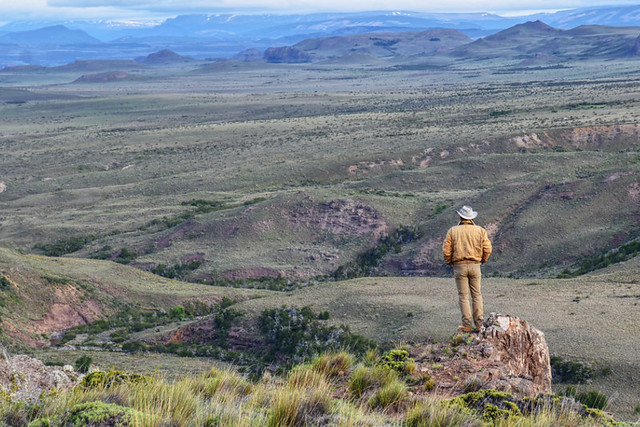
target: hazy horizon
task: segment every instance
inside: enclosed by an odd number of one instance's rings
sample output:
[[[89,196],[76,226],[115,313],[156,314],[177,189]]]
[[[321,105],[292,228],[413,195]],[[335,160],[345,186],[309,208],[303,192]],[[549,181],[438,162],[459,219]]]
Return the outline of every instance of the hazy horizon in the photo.
[[[381,0],[366,1],[358,0],[347,3],[333,0],[323,2],[280,0],[193,1],[186,3],[173,0],[163,0],[152,2],[142,2],[126,0],[26,0],[18,3],[13,0],[0,0],[1,25],[11,21],[30,20],[102,20],[139,22],[156,21],[186,14],[199,13],[209,14],[238,13],[269,13],[278,14],[383,11],[406,11],[422,13],[488,13],[504,16],[524,16],[540,13],[587,7],[625,6],[637,4],[633,1],[602,1],[582,0],[576,1],[566,0],[561,3],[547,0],[527,1],[518,3],[502,0],[488,0],[480,2],[473,2],[466,0],[456,0],[444,3],[427,3],[416,0],[401,0],[397,1]]]

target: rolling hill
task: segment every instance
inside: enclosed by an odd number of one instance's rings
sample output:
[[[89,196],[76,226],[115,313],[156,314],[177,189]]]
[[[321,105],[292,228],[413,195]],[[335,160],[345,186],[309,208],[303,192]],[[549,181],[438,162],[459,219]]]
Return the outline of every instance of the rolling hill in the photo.
[[[360,34],[360,35],[336,37],[313,39],[308,39],[298,43],[294,47],[308,53],[313,59],[332,59],[357,54],[364,54],[376,57],[407,56],[424,56],[452,49],[472,41],[469,37],[456,30],[429,30],[418,32]]]
[[[584,8],[516,17],[504,17],[489,13],[425,13],[406,11],[385,12],[373,11],[354,13],[270,14],[217,13],[180,15],[161,21],[111,21],[107,20],[89,21],[25,21],[7,22],[0,26],[0,41],[4,45],[0,55],[0,66],[31,65],[57,66],[74,60],[129,59],[145,56],[164,49],[170,49],[181,55],[198,59],[215,58],[230,58],[239,52],[249,49],[264,50],[271,47],[277,48],[292,45],[310,39],[356,36],[361,34],[415,32],[449,29],[459,31],[471,38],[486,37],[526,21],[541,20],[556,28],[568,29],[580,26],[603,25],[613,27],[627,27],[640,26],[637,6]],[[55,50],[46,46],[57,45]]]
[[[458,59],[472,61],[485,60],[508,61],[520,60],[527,64],[533,60],[539,63],[564,63],[579,60],[624,58],[631,56],[640,31],[640,27],[624,27],[588,26],[577,27],[570,30],[562,30],[551,27],[540,21],[536,21],[517,25],[493,35],[482,38],[453,50],[449,54]]]
[[[223,288],[185,283],[166,279],[111,262],[55,258],[19,254],[13,251],[0,248],[0,311],[3,343],[16,347],[25,346],[41,348],[50,345],[50,336],[56,332],[63,331],[75,326],[93,323],[129,308],[141,309],[149,312],[160,310],[167,311],[176,305],[184,304],[188,301],[200,301],[206,304],[215,304],[224,298],[241,299],[269,294],[265,291]]]
[[[81,30],[72,30],[62,25],[55,25],[47,27],[32,30],[13,32],[0,36],[0,43],[9,44],[14,43],[18,44],[49,45],[64,45],[87,44],[99,44],[102,42]]]
[[[636,53],[636,44],[640,31],[640,27],[627,27],[583,26],[568,30],[554,28],[540,21],[530,21],[504,30],[486,37],[472,40],[457,30],[431,30],[423,32],[381,33],[310,39],[295,44],[290,48],[307,55],[306,61],[341,58],[357,54],[369,55],[374,57],[392,59],[394,63],[402,63],[403,58],[409,58],[409,63],[415,63],[421,60],[438,65],[454,66],[461,61],[472,63],[486,61],[500,63],[529,65],[556,64],[595,59],[605,60],[633,57]],[[286,56],[277,62],[288,62]]]

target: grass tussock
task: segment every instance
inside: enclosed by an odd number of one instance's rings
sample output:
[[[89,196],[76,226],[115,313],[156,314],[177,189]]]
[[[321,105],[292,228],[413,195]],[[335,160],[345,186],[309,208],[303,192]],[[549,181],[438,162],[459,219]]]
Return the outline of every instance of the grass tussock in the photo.
[[[279,426],[301,426],[307,424],[311,424],[312,419],[328,414],[331,406],[331,391],[327,384],[308,389],[301,389],[289,387],[285,387],[278,390],[274,393],[271,409],[271,416],[267,425],[274,427]]]
[[[405,424],[409,427],[458,426],[463,426],[474,427],[483,425],[482,421],[471,411],[462,407],[454,405],[449,405],[445,402],[439,401],[435,399],[424,399],[426,400],[414,402],[407,411],[405,418]]]
[[[352,397],[358,399],[372,390],[376,388],[383,387],[392,382],[398,380],[398,374],[394,371],[379,366],[375,367],[370,367],[359,365],[353,372],[350,377],[348,384],[348,391]]]
[[[237,398],[241,398],[251,393],[254,389],[254,385],[233,370],[227,369],[219,369],[214,367],[200,379],[194,382],[194,386],[195,390],[206,398],[210,398],[214,396],[228,396]]]
[[[329,377],[333,377],[344,376],[354,363],[355,357],[346,351],[341,351],[336,353],[327,353],[317,356],[312,363],[313,369]]]
[[[299,365],[292,369],[288,375],[287,384],[288,387],[295,388],[304,389],[323,386],[327,384],[326,378],[325,374],[316,370],[314,366],[304,365]]]
[[[369,400],[368,405],[371,408],[380,408],[385,411],[392,410],[399,410],[407,403],[409,396],[407,386],[403,381],[396,379],[377,389]]]

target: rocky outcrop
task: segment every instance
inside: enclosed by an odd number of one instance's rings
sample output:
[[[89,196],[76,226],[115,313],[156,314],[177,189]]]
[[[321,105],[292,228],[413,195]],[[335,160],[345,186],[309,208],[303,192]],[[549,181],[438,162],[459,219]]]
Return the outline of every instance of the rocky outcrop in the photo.
[[[339,199],[318,203],[309,198],[305,198],[302,202],[285,214],[293,225],[304,224],[336,234],[362,235],[371,233],[376,239],[386,234],[388,230],[388,226],[382,215],[371,206],[349,199]]]
[[[518,317],[493,314],[485,321],[485,330],[479,334],[476,348],[486,359],[495,366],[480,375],[486,379],[485,388],[490,388],[530,396],[551,392],[551,372],[549,350],[543,333]]]
[[[428,374],[433,378],[438,390],[455,395],[486,389],[491,389],[512,394],[515,398],[532,397],[551,392],[551,372],[549,350],[543,333],[525,321],[511,315],[491,314],[485,323],[483,330],[476,334],[455,334],[449,343],[432,343],[412,349],[412,355],[416,360],[418,371],[422,374]]]
[[[287,46],[285,47],[272,47],[265,50],[263,57],[267,62],[278,63],[302,63],[311,62],[312,58],[309,54],[302,50],[294,47]]]
[[[35,401],[41,396],[54,392],[71,389],[80,381],[82,375],[77,373],[70,364],[63,367],[53,366],[45,366],[43,362],[25,355],[18,355],[11,357],[5,354],[0,360],[0,393],[7,396],[14,401]]]

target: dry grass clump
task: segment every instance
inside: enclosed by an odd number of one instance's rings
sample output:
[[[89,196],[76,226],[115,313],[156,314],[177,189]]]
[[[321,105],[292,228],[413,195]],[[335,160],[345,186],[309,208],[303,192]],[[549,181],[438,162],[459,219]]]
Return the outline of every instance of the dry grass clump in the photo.
[[[317,356],[312,363],[313,369],[331,378],[342,376],[353,366],[355,357],[346,351],[341,351],[336,353],[327,353]]]
[[[399,410],[408,402],[409,394],[406,383],[398,379],[394,379],[376,390],[369,400],[367,405],[372,409],[377,408],[381,408],[385,411],[391,409]]]
[[[318,371],[312,366],[304,364],[294,367],[290,372],[288,376],[286,386],[293,388],[306,389],[312,387],[318,387],[327,385],[326,375],[323,373]]]
[[[425,400],[417,401],[412,404],[409,408],[404,419],[405,423],[408,427],[455,426],[461,426],[472,427],[484,425],[480,419],[472,412],[468,409],[455,405],[450,405],[445,401],[438,400],[433,398],[426,398]]]
[[[275,391],[271,406],[271,415],[268,422],[268,426],[299,426],[307,424],[313,419],[328,413],[331,406],[331,391],[329,386],[326,384],[306,389],[300,389],[287,386]]]
[[[239,375],[236,371],[228,369],[219,369],[214,367],[207,373],[193,382],[193,387],[196,392],[208,398],[215,396],[227,396],[231,398],[241,398],[251,393],[254,388],[253,384]]]
[[[356,399],[361,397],[376,388],[385,386],[390,383],[398,380],[398,374],[394,371],[380,366],[374,367],[367,367],[360,364],[352,373],[348,382],[348,390],[351,396]]]

